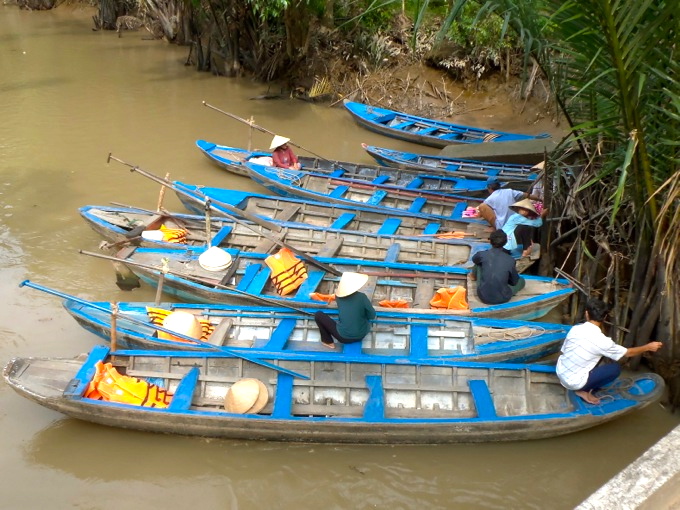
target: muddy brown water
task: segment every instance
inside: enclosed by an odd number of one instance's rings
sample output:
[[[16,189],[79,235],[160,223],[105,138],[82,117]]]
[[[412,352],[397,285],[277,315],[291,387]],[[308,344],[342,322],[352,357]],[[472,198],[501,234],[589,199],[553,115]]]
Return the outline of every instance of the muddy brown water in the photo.
[[[246,147],[250,139],[244,125],[202,106],[204,101],[284,135],[319,154],[337,160],[369,162],[359,143],[407,149],[415,148],[359,129],[342,109],[290,100],[254,101],[249,99],[268,90],[245,79],[220,79],[184,66],[188,50],[142,39],[143,33],[92,32],[90,9],[61,8],[47,12],[25,12],[11,6],[0,6],[0,289],[0,359],[3,363],[15,356],[69,356],[88,351],[97,340],[64,313],[59,299],[18,285],[26,279],[86,298],[120,301],[153,300],[154,290],[144,287],[128,294],[118,290],[110,263],[79,254],[78,249],[95,250],[100,240],[78,216],[78,206],[115,202],[155,208],[159,188],[116,162],[105,163],[109,153],[149,171],[189,182],[264,191],[256,185],[215,168],[193,146],[197,138]],[[432,508],[572,508],[677,424],[679,420],[657,405],[607,425],[565,437],[523,443],[433,446],[333,446],[214,440],[157,435],[97,426],[70,419],[21,398],[2,383],[0,389],[0,509],[147,509]],[[493,118],[486,112],[469,120],[484,126],[536,132],[537,127],[503,123],[497,110]],[[253,134],[253,147],[268,148],[269,136]],[[168,195],[164,203],[171,209],[180,209],[175,197]]]

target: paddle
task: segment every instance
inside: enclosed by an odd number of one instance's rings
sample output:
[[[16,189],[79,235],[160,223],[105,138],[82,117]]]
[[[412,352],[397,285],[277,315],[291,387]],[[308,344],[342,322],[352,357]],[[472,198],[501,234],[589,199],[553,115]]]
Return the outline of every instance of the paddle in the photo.
[[[261,132],[266,133],[273,135],[277,134],[264,128],[252,122],[237,116],[228,112],[222,110],[203,101],[202,104],[207,107],[225,115],[233,119],[248,125],[253,128]],[[335,165],[335,162],[329,160],[319,155],[308,149],[289,140],[288,143],[313,155],[325,161],[327,161],[334,165]]]
[[[282,227],[267,221],[257,216],[220,201],[213,200],[196,189],[192,194],[183,190],[163,179],[115,157],[109,154],[107,163],[112,159],[124,165],[129,167],[134,171],[166,187],[170,188],[207,208],[215,209],[216,211],[243,226],[261,235],[279,246],[286,248],[312,265],[337,276],[343,273],[329,265],[321,262],[301,251],[293,247],[288,245],[276,237],[254,227],[237,216],[241,216],[270,230],[280,232]],[[233,213],[233,214],[226,213],[220,209],[224,208]],[[194,192],[204,198],[200,199],[193,194]],[[212,205],[216,203],[218,207]]]
[[[254,300],[260,301],[269,305],[282,306],[301,313],[313,316],[313,312],[297,308],[275,300],[260,296],[238,289],[234,287],[212,282],[201,278],[179,273],[161,267],[153,266],[97,253],[80,250],[78,253],[104,259],[149,270],[155,271],[186,279],[205,285],[210,285],[216,288],[228,290],[248,297]]]
[[[123,314],[118,317],[133,323],[145,326],[149,326],[155,329],[192,342],[201,346],[223,352],[235,357],[296,377],[309,380],[309,376],[304,375],[254,357],[235,352],[227,347],[214,345],[182,334],[151,323],[140,320]],[[111,315],[113,319],[117,315],[113,311],[97,305],[91,302],[33,283],[28,280],[25,280],[19,284],[19,287],[27,286],[92,308]],[[112,328],[115,327],[112,322]]]

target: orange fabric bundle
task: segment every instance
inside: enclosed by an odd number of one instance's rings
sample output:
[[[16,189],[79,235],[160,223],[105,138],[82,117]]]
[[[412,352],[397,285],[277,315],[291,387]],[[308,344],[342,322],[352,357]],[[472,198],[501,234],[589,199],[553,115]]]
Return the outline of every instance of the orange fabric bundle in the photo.
[[[437,291],[430,302],[432,308],[463,310],[470,309],[466,299],[466,289],[462,286],[456,286],[458,287],[446,288],[442,288]]]
[[[315,292],[314,293],[310,293],[309,295],[311,299],[319,301],[323,301],[329,303],[333,302],[335,299],[335,295],[333,294],[323,294]]]
[[[121,374],[110,364],[99,361],[95,366],[96,372],[84,395],[87,398],[148,407],[165,408],[169,405],[172,396],[168,394],[166,390],[156,385],[135,377],[126,376]]]
[[[160,229],[163,234],[163,241],[165,242],[185,244],[186,242],[187,231],[183,229],[172,229],[161,225]]]
[[[436,234],[434,238],[441,239],[463,239],[466,235],[469,236],[474,234],[472,234],[460,231],[455,231],[453,232],[445,232],[440,234]]]
[[[407,301],[400,299],[396,300],[383,300],[378,303],[380,307],[393,308],[409,308],[409,304]]]
[[[152,324],[158,326],[162,326],[166,317],[171,313],[170,311],[158,308],[147,307],[146,310]],[[206,341],[210,336],[216,327],[207,320],[198,318],[202,331],[200,340]],[[188,340],[177,338],[176,341],[183,341],[190,343]]]
[[[292,251],[287,248],[282,247],[277,253],[269,256],[264,260],[271,271],[271,279],[277,291],[280,295],[284,296],[292,292],[298,288],[308,276],[306,268],[302,261],[296,258]]]

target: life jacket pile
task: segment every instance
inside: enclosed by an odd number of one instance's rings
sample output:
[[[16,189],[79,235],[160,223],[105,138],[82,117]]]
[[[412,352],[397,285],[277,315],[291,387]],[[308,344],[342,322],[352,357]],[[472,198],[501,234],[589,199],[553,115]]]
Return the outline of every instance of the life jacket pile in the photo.
[[[289,294],[298,288],[308,276],[306,267],[301,260],[297,259],[293,253],[288,248],[282,247],[277,253],[269,256],[264,260],[271,271],[271,279],[278,293],[283,296]]]
[[[314,300],[318,301],[322,301],[331,304],[336,298],[335,294],[324,294],[316,292],[314,292],[309,294],[309,297]]]
[[[152,324],[162,327],[165,319],[172,312],[167,310],[151,307],[146,307],[146,310]],[[201,328],[201,338],[198,340],[206,341],[214,331],[215,326],[208,321],[209,320],[198,318]],[[178,337],[174,340],[190,343],[190,341]]]
[[[120,374],[111,364],[100,361],[95,364],[96,372],[84,394],[85,398],[135,405],[146,407],[167,408],[172,398],[165,389],[141,379]]]
[[[405,300],[401,299],[397,299],[395,300],[383,300],[379,301],[378,305],[382,307],[389,308],[409,308],[409,302]]]
[[[438,289],[430,302],[431,308],[449,309],[466,310],[470,308],[466,299],[466,289],[462,286],[456,286],[458,287],[446,288],[442,288]]]
[[[187,238],[187,231],[183,229],[179,228],[169,228],[164,225],[160,225],[160,229],[163,234],[163,241],[166,242],[173,243],[186,244]]]

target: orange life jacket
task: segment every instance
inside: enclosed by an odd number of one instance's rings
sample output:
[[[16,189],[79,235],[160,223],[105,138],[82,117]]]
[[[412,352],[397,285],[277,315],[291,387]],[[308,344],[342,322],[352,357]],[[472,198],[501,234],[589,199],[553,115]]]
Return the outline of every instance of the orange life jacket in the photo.
[[[307,277],[307,271],[305,266],[301,260],[297,259],[294,255],[288,248],[282,247],[277,253],[269,256],[264,261],[271,270],[271,279],[278,293],[285,296],[298,288]]]
[[[432,308],[454,309],[465,310],[470,308],[466,300],[466,289],[462,286],[456,286],[458,287],[446,288],[442,288],[437,291],[430,302]]]
[[[401,299],[396,299],[398,300],[383,300],[378,303],[380,307],[393,308],[407,308],[409,307],[409,303],[405,300]]]
[[[335,294],[324,294],[316,292],[314,292],[309,294],[309,297],[314,300],[319,301],[323,301],[327,303],[331,303],[331,302],[335,301],[336,297]]]
[[[95,366],[96,372],[83,397],[100,400],[136,405],[146,407],[166,408],[170,403],[172,396],[168,394],[166,390],[146,381],[133,377],[122,375],[109,363],[98,361]]]
[[[160,225],[160,229],[163,234],[163,241],[166,242],[175,243],[186,244],[187,231],[183,229],[179,228],[175,229],[169,228],[164,225]]]
[[[165,319],[172,312],[164,309],[150,307],[146,307],[146,310],[152,324],[162,327]],[[215,328],[215,326],[205,319],[198,318],[202,331],[200,340],[205,341],[210,337]],[[187,340],[177,337],[176,340],[191,343]]]

